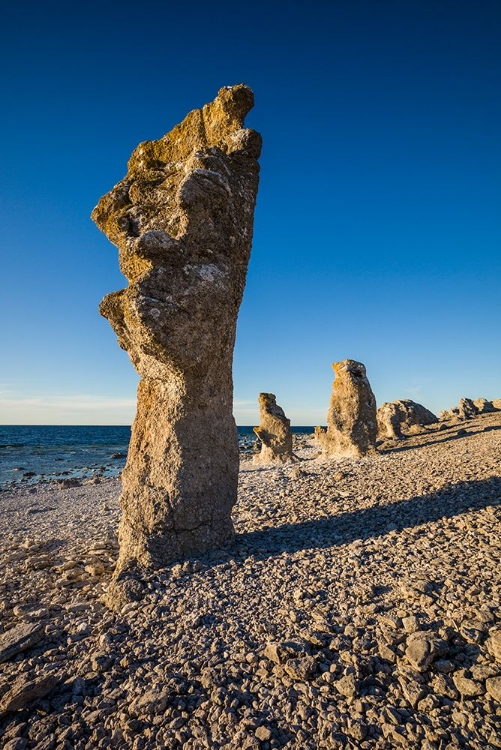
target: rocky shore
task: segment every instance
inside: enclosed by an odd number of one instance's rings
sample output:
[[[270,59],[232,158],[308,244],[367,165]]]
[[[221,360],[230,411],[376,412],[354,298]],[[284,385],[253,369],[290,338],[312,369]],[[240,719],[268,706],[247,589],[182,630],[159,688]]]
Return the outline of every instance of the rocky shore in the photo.
[[[0,493],[1,512],[0,649],[0,734],[5,750],[68,748],[227,748],[423,748],[501,748],[501,504],[501,412],[484,414],[465,422],[441,422],[407,438],[385,440],[374,457],[333,459],[318,458],[318,446],[311,438],[294,438],[298,462],[266,467],[242,458],[238,502],[234,510],[235,540],[222,550],[166,568],[145,579],[137,599],[115,614],[101,603],[116,562],[119,479],[72,487],[40,485]]]

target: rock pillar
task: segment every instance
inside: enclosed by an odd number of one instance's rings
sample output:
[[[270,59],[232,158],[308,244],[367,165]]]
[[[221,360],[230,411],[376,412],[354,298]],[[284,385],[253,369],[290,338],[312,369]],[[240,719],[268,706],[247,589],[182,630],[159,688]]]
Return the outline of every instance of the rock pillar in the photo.
[[[100,312],[108,319],[141,378],[138,389],[137,409],[123,481],[118,572],[134,566],[160,567],[176,559],[199,553],[228,541],[234,533],[230,513],[236,499],[239,459],[236,427],[232,413],[232,360],[237,315],[244,288],[252,238],[254,205],[257,194],[261,137],[254,131],[243,127],[244,117],[253,105],[253,93],[246,85],[222,88],[213,102],[189,113],[183,122],[159,140],[140,143],[131,156],[126,177],[100,200],[91,217],[118,249],[120,266],[129,283],[128,288],[109,294],[101,303]]]
[[[262,447],[260,453],[254,459],[256,463],[283,462],[294,460],[292,445],[292,435],[290,429],[290,421],[286,416],[282,408],[276,404],[276,398],[274,394],[268,393],[260,393],[258,399],[260,406],[260,425],[253,430],[261,441]]]
[[[333,364],[335,376],[327,419],[327,432],[317,426],[315,433],[325,455],[351,456],[358,457],[374,451],[377,434],[376,401],[368,380],[365,367],[362,363],[347,359]]]

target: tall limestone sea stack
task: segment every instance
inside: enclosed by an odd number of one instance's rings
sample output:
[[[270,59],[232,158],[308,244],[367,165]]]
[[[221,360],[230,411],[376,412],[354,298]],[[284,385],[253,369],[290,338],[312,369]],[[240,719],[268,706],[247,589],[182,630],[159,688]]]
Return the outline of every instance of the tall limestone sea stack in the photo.
[[[349,359],[332,364],[335,376],[327,419],[327,433],[319,427],[315,428],[315,434],[322,448],[322,452],[327,455],[347,456],[358,457],[374,451],[377,435],[376,400],[367,377],[365,367],[362,363]]]
[[[253,214],[258,186],[261,137],[256,131],[243,128],[244,118],[254,104],[252,90],[243,84],[221,89],[213,102],[189,113],[184,121],[161,139],[140,144],[129,159],[127,176],[101,199],[91,216],[97,225],[119,249],[119,265],[130,286],[105,297],[99,309],[112,326],[140,376],[137,404],[121,496],[122,516],[119,532],[120,550],[118,572],[138,566],[156,567],[225,543],[234,535],[230,512],[236,500],[239,459],[236,427],[232,412],[233,391],[232,362],[237,316],[244,288],[253,232]]]

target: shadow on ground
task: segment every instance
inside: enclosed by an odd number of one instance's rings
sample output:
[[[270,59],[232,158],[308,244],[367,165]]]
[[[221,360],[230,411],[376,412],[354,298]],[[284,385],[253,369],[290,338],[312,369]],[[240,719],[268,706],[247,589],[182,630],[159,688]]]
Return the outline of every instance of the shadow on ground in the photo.
[[[448,442],[459,439],[463,439],[474,435],[478,435],[487,432],[501,429],[501,425],[492,425],[478,429],[473,429],[469,430],[466,426],[454,427],[458,430],[453,434],[448,434],[443,437],[436,439],[437,432],[429,433],[424,433],[404,438],[402,442],[396,440],[394,444],[386,442],[380,447],[378,452],[382,455],[392,453],[415,449]],[[443,434],[442,432],[437,434]]]
[[[452,518],[471,510],[480,510],[488,506],[498,506],[501,502],[501,477],[494,477],[480,481],[463,482],[438,490],[428,495],[418,496],[402,501],[336,514],[326,518],[311,520],[237,535],[233,544],[228,551],[233,554],[238,553],[273,555],[283,552],[295,552],[306,549],[331,547],[340,544],[346,544],[358,539],[364,540],[382,536],[392,531],[400,531],[445,518]]]

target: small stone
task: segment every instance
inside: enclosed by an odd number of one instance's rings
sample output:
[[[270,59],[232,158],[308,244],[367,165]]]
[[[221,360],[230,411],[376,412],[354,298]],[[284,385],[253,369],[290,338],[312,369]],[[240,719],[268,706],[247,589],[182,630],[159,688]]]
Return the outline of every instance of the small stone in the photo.
[[[417,617],[413,615],[410,615],[402,618],[402,624],[405,631],[406,632],[411,634],[416,632],[419,628],[419,623]]]
[[[255,735],[257,739],[263,742],[266,742],[270,740],[272,736],[272,733],[269,728],[264,726],[261,726],[256,730]]]
[[[488,649],[497,661],[501,662],[501,629],[492,633],[490,637],[486,643]]]
[[[452,678],[455,686],[462,696],[467,697],[476,697],[484,694],[485,690],[482,684],[473,680],[465,675],[466,670],[462,669],[455,673]]]
[[[501,703],[501,676],[497,676],[495,677],[491,677],[486,680],[485,685],[487,693],[495,700]]]
[[[16,711],[22,708],[35,699],[43,698],[49,694],[66,678],[65,674],[50,674],[27,681],[24,676],[18,677],[8,692],[3,697],[0,703],[0,714]]]
[[[358,684],[356,679],[353,674],[349,674],[342,677],[336,681],[335,686],[339,693],[348,698],[356,697],[358,690]]]

